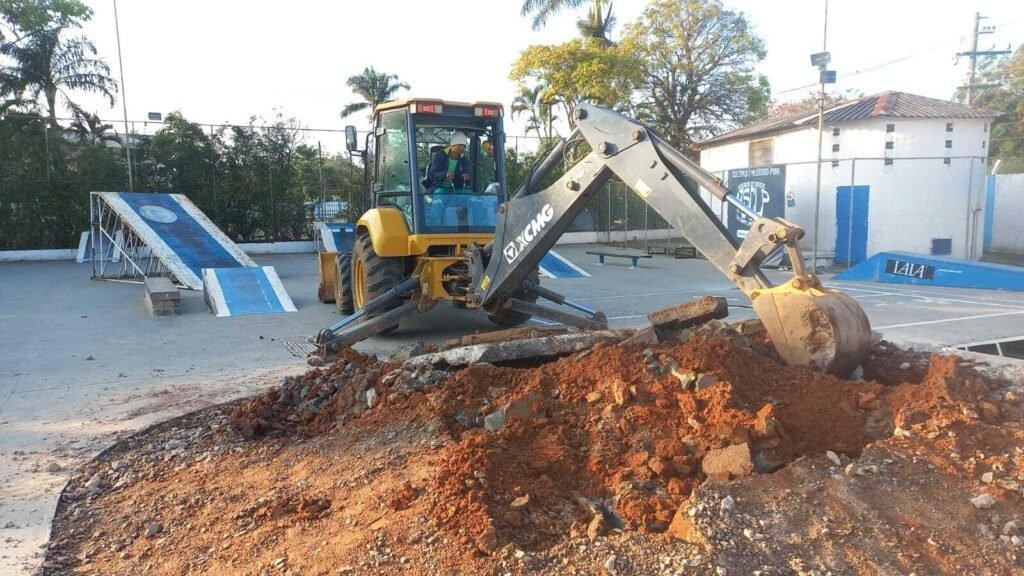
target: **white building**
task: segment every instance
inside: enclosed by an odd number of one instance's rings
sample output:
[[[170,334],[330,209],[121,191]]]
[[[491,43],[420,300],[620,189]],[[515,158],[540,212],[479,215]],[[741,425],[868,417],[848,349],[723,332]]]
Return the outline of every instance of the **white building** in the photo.
[[[821,263],[833,259],[855,263],[880,251],[897,250],[978,259],[982,253],[989,128],[997,113],[951,102],[899,92],[885,92],[836,105],[825,111],[822,147],[821,188],[818,224],[818,256]],[[802,245],[809,258],[813,242],[818,144],[817,112],[790,115],[753,124],[699,143],[701,167],[726,177],[727,170],[772,165],[786,165],[786,195],[791,197],[785,217],[805,227],[808,235]],[[712,201],[713,208],[721,214],[721,203]]]

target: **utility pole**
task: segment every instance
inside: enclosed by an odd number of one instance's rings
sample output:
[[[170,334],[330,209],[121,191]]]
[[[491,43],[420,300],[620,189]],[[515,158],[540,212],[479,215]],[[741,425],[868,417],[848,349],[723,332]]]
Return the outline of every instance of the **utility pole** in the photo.
[[[966,104],[970,106],[974,104],[975,88],[982,88],[992,87],[1000,85],[991,83],[981,84],[976,84],[977,61],[979,56],[992,56],[1007,55],[1012,52],[1009,50],[1000,51],[996,50],[978,51],[978,45],[979,35],[984,34],[992,34],[995,30],[995,26],[980,26],[981,19],[987,19],[987,17],[983,16],[976,12],[972,37],[972,44],[970,52],[958,52],[957,56],[967,56],[970,58],[969,62],[968,83],[964,87],[966,90]]]
[[[125,149],[128,173],[129,187],[129,192],[134,192],[132,163],[131,154],[131,135],[129,132],[129,127],[127,115],[126,92],[124,78],[118,17],[116,0],[113,1],[116,37],[117,41],[119,70],[121,85],[121,93],[124,117],[125,131]]]
[[[812,273],[817,273],[819,228],[820,202],[821,198],[821,171],[823,128],[823,120],[825,101],[825,84],[835,82],[837,72],[828,70],[827,67],[830,62],[830,56],[827,47],[828,0],[825,0],[825,7],[823,33],[823,45],[822,52],[811,55],[811,64],[819,68],[819,76],[820,90],[818,96],[818,108],[817,129],[818,133],[815,198],[812,243],[812,258],[811,269]]]

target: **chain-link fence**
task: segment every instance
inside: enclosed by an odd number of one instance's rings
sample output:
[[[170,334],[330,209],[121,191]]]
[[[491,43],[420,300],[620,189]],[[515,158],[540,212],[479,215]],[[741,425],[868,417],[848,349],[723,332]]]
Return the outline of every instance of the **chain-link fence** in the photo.
[[[1024,158],[963,157],[861,158],[822,161],[820,193],[817,184],[817,161],[784,163],[784,189],[775,191],[769,201],[779,203],[778,214],[804,227],[807,235],[801,244],[806,258],[816,260],[820,268],[846,269],[881,251],[903,251],[958,258],[1024,265],[1024,227],[1019,220],[1024,211]],[[685,230],[675,230],[624,183],[614,179],[596,194],[585,216],[578,219],[573,231],[594,230],[596,242],[650,251],[687,245]],[[702,190],[702,198],[727,228],[732,207]],[[747,196],[753,210],[766,214],[767,197],[755,200]],[[728,186],[730,170],[715,170],[715,174]]]
[[[79,121],[67,128],[48,126],[44,118],[28,115],[0,114],[0,249],[67,248],[76,246],[80,232],[88,228],[88,200],[90,191],[155,191],[186,194],[236,242],[311,239],[316,221],[354,219],[363,205],[364,165],[343,151],[344,130],[306,128],[287,121],[241,125],[195,124],[175,114],[160,122],[130,122],[128,138],[114,130],[115,123]],[[785,163],[785,217],[803,226],[808,234],[803,244],[806,255],[816,255],[819,264],[846,267],[884,249],[1015,263],[1024,262],[1024,231],[1018,216],[1024,208],[1024,158],[964,157],[826,159],[822,164],[820,194],[816,185],[817,161]],[[614,178],[599,191],[569,231],[592,234],[593,241],[648,250],[684,245],[686,230],[675,230],[622,182]],[[506,136],[506,165],[509,187],[515,190],[546,145],[536,136]],[[725,221],[729,210],[705,192],[713,212]],[[720,171],[723,181],[728,181],[728,171]]]
[[[0,115],[0,249],[67,248],[77,246],[79,235],[89,226],[89,193],[93,191],[135,191],[185,194],[235,242],[312,239],[318,221],[352,221],[364,206],[364,164],[344,151],[344,130],[307,128],[281,118],[242,125],[192,123],[175,113],[159,121],[128,121],[126,132],[122,121],[104,121],[94,117],[59,118],[57,127],[38,115],[9,112]],[[529,169],[542,145],[537,136],[507,136],[507,162],[510,184]],[[357,142],[364,143],[366,132],[360,132]]]
[[[596,232],[596,242],[627,248],[646,250],[663,250],[667,247],[685,244],[682,232],[671,228],[667,221],[624,183],[614,178],[595,194],[589,210],[593,215],[593,228]]]

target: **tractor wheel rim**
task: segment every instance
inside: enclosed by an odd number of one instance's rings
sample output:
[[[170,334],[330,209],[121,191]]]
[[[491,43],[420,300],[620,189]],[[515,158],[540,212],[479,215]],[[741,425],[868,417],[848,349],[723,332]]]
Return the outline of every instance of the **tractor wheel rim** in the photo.
[[[365,280],[363,267],[363,263],[361,259],[356,259],[353,263],[354,296],[357,309],[362,309],[364,306],[366,301],[365,296]]]

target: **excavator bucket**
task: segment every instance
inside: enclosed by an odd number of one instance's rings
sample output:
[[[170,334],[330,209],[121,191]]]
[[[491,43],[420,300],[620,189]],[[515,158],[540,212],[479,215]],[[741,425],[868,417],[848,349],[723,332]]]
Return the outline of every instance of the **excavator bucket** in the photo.
[[[839,291],[817,287],[804,288],[802,279],[794,278],[787,283],[752,294],[754,310],[763,322],[777,352],[786,363],[792,365],[806,365],[843,377],[847,376],[866,359],[871,343],[871,328],[865,313],[853,298]]]

